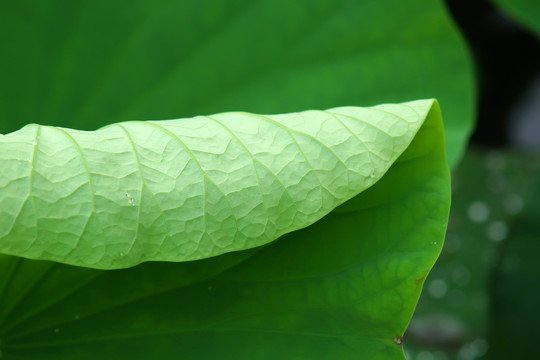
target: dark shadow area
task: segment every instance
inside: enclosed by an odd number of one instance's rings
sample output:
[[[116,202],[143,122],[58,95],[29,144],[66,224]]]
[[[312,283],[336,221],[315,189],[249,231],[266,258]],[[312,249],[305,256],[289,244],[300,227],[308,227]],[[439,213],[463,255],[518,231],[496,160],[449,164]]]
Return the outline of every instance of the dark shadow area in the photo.
[[[472,137],[472,144],[488,147],[501,147],[509,143],[509,123],[510,115],[517,103],[532,84],[536,76],[540,75],[540,42],[534,35],[523,28],[488,1],[472,1],[446,0],[447,5],[453,17],[467,41],[475,59],[478,92],[477,125]]]

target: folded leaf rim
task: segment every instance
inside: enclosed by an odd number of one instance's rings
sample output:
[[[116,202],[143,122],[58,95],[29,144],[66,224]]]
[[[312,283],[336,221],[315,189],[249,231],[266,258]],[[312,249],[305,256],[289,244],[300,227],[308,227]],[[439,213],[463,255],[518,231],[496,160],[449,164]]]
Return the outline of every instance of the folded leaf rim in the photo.
[[[340,107],[322,111],[308,110],[303,112],[275,115],[260,115],[238,112],[231,112],[185,119],[154,121],[135,121],[112,124],[92,132],[31,124],[13,133],[0,136],[0,162],[6,170],[0,176],[0,249],[0,253],[100,269],[126,268],[148,261],[192,261],[265,245],[287,233],[307,227],[379,181],[412,141],[433,106],[438,107],[434,98],[398,104],[385,104],[372,107]],[[188,159],[174,181],[159,202],[154,191],[149,191],[157,206],[145,206],[144,193],[150,180],[159,185],[150,170],[173,163],[162,155]],[[191,188],[202,189],[202,201],[187,209],[190,192],[177,189],[180,176],[187,180]],[[259,192],[236,186],[247,178]],[[164,206],[173,206],[169,211],[172,215],[164,219]],[[182,201],[181,205],[170,205],[168,197]],[[202,179],[189,183],[192,175],[198,173]],[[243,167],[222,175],[239,163]],[[124,164],[130,155],[136,163]],[[165,227],[167,234],[156,242]],[[176,241],[164,242],[174,234]],[[199,231],[190,235],[190,226]],[[288,156],[293,160],[280,164]],[[133,238],[128,244],[121,238]],[[258,126],[256,133],[252,134],[254,124]],[[176,145],[176,152],[166,147]],[[201,148],[213,149],[206,154]],[[284,200],[285,196],[291,200],[288,205]],[[78,225],[80,236],[74,233]],[[79,157],[80,164],[72,165]],[[202,208],[202,215],[194,216]],[[96,208],[104,213],[96,215]],[[83,187],[89,190],[81,195]]]

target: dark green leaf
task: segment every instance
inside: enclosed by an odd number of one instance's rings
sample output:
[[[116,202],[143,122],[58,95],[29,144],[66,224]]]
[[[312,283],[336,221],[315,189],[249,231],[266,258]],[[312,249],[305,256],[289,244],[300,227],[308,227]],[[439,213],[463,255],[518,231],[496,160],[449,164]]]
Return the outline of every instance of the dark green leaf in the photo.
[[[538,36],[540,37],[540,2],[536,0],[490,0],[499,6],[505,13],[509,15],[518,22],[529,29]]]
[[[441,249],[449,208],[449,176],[442,139],[442,126],[438,109],[435,103],[411,144],[377,183],[311,226],[285,235],[275,242],[252,250],[230,253],[209,259],[182,263],[146,263],[130,269],[103,271],[4,256],[0,257],[0,266],[3,270],[0,297],[0,349],[5,359],[159,359],[163,358],[208,359],[404,359],[401,338],[412,314],[424,280]]]
[[[237,110],[266,114],[284,113],[312,109],[324,109],[339,106],[364,106],[383,103],[394,103],[426,98],[438,98],[444,111],[448,160],[453,167],[465,146],[473,121],[473,71],[467,50],[440,0],[298,0],[202,0],[198,1],[136,0],[129,2],[102,0],[41,1],[40,0],[3,1],[0,7],[0,46],[3,52],[0,61],[0,134],[13,131],[29,123],[36,123],[90,130],[119,121],[169,119]]]

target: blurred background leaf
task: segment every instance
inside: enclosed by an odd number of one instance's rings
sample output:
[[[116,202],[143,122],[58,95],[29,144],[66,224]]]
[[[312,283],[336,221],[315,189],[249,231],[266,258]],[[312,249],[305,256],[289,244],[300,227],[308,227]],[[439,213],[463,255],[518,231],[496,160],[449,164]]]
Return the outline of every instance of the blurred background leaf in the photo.
[[[490,0],[502,8],[502,10],[518,22],[532,31],[538,36],[540,36],[540,2],[536,0]]]
[[[534,345],[539,312],[532,304],[540,304],[540,294],[533,284],[540,282],[538,267],[532,260],[540,255],[538,245],[540,234],[535,224],[540,217],[540,209],[533,206],[540,192],[540,183],[534,181],[540,173],[540,44],[537,32],[532,32],[502,6],[486,0],[471,2],[446,0],[450,11],[467,39],[475,60],[478,86],[478,103],[477,124],[471,139],[471,145],[463,161],[453,173],[453,202],[448,233],[442,255],[428,278],[416,312],[406,337],[408,358],[414,360],[531,359],[538,357]],[[520,6],[526,2],[514,1],[511,6]],[[534,8],[528,8],[529,16],[534,16]]]
[[[534,322],[528,327],[525,321],[521,327],[520,322],[534,316],[531,299],[538,299],[538,292],[530,288],[538,274],[537,265],[527,260],[538,255],[538,251],[523,255],[523,249],[533,250],[537,245],[538,231],[530,227],[531,217],[538,219],[538,213],[527,209],[527,202],[534,203],[540,194],[540,187],[533,185],[534,176],[540,176],[540,158],[520,152],[497,151],[474,148],[469,150],[452,177],[452,207],[447,235],[442,254],[425,283],[423,293],[406,336],[409,359],[418,360],[469,360],[481,358],[492,359],[514,358],[513,353],[522,348],[523,354],[527,353],[516,338],[532,340]],[[506,348],[505,356],[500,355],[492,348]],[[528,226],[523,226],[524,219],[529,219]],[[517,233],[528,234],[528,239],[524,235],[516,237]],[[508,272],[509,261],[513,269]]]
[[[538,308],[540,303],[540,268],[538,264],[538,257],[540,253],[540,234],[538,222],[540,218],[540,170],[535,173],[536,180],[531,187],[532,191],[527,194],[525,207],[522,214],[513,224],[508,241],[502,245],[490,280],[489,296],[492,301],[489,325],[489,340],[492,345],[487,356],[490,359],[505,359],[514,358],[525,359],[532,358],[537,352],[538,323],[540,325],[540,312]]]

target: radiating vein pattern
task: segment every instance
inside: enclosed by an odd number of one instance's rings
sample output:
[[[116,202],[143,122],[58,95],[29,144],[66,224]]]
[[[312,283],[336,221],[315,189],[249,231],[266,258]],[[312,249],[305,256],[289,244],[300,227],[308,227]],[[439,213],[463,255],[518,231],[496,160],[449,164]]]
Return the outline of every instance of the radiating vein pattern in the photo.
[[[92,132],[42,126],[33,124],[13,133],[0,136],[0,253],[105,269],[129,267],[145,261],[188,261],[255,247],[271,242],[283,234],[306,227],[378,181],[413,139],[431,106],[433,100],[421,100],[404,104],[376,106],[372,108],[346,107],[277,115],[259,115],[236,112],[165,121],[137,121],[114,124]]]

